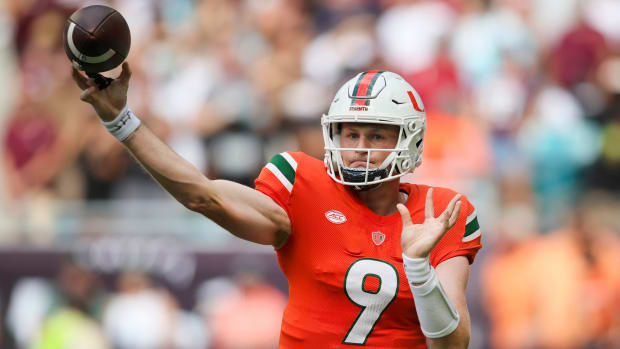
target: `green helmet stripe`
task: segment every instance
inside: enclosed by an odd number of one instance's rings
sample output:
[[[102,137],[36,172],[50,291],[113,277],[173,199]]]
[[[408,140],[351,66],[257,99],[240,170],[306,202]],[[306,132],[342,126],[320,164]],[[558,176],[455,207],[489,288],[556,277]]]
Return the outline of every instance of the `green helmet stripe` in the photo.
[[[359,89],[359,87],[365,75],[369,72],[364,72],[360,74],[360,76],[357,81],[352,94],[354,97],[358,95],[357,94]],[[356,100],[357,99],[353,98],[351,102],[351,105],[354,105]]]
[[[372,90],[374,86],[374,85],[379,77],[384,71],[378,71],[373,77],[370,83],[369,84],[366,94],[366,96],[371,96],[372,94]],[[366,98],[365,105],[369,105],[370,100]]]

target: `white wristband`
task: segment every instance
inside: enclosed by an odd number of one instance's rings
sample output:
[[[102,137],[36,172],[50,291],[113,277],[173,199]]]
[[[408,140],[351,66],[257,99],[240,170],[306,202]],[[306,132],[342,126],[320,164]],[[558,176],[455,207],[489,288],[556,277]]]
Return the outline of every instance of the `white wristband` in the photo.
[[[405,273],[410,283],[425,283],[430,277],[431,272],[431,268],[429,258],[411,258],[403,253],[402,256]]]
[[[113,120],[108,122],[102,121],[103,124],[110,133],[111,134],[120,141],[123,141],[129,137],[139,127],[141,123],[140,119],[135,116],[131,111],[127,104],[121,111],[117,117]]]
[[[403,262],[405,271],[413,296],[418,316],[423,334],[429,338],[440,338],[449,335],[458,327],[459,319],[458,313],[444,292],[434,270],[430,264],[428,258],[409,258],[403,252]]]

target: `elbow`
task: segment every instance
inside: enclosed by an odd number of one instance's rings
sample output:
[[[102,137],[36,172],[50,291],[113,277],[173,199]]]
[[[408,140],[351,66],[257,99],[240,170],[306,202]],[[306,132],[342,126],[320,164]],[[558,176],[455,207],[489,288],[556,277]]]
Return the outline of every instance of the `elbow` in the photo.
[[[192,211],[203,214],[215,211],[221,206],[221,200],[218,200],[216,196],[209,189],[201,185],[197,186],[193,186],[177,199],[183,206]]]
[[[219,200],[217,195],[214,193],[214,189],[211,185],[208,180],[203,181],[201,177],[201,180],[183,184],[176,193],[178,195],[173,195],[183,206],[192,211],[203,214],[216,210],[221,206],[221,200]]]
[[[217,204],[216,200],[208,197],[198,196],[189,196],[178,201],[185,207],[190,210],[198,213],[205,214],[208,212],[215,210],[218,205]]]
[[[205,201],[207,200],[202,200],[190,198],[191,199],[183,199],[179,200],[180,203],[189,210],[196,212],[202,212],[210,205]]]

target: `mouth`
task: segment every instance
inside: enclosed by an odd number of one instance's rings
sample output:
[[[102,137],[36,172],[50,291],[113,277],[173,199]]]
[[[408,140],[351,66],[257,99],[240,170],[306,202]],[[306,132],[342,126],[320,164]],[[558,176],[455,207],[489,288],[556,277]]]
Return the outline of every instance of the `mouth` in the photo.
[[[355,161],[351,163],[348,167],[351,168],[362,169],[366,169],[366,164],[368,163],[364,160],[365,161]],[[369,168],[373,168],[373,164],[371,161],[369,164]]]

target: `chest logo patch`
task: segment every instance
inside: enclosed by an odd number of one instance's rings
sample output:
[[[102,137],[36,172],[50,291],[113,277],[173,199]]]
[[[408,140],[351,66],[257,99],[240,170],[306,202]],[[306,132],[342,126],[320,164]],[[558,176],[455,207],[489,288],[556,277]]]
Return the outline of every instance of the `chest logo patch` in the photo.
[[[341,224],[347,221],[346,216],[342,213],[340,211],[334,210],[330,210],[325,213],[325,217],[331,222],[335,224]]]
[[[382,244],[385,240],[386,236],[385,234],[379,231],[374,231],[376,232],[372,232],[371,235],[373,242],[378,246]]]

